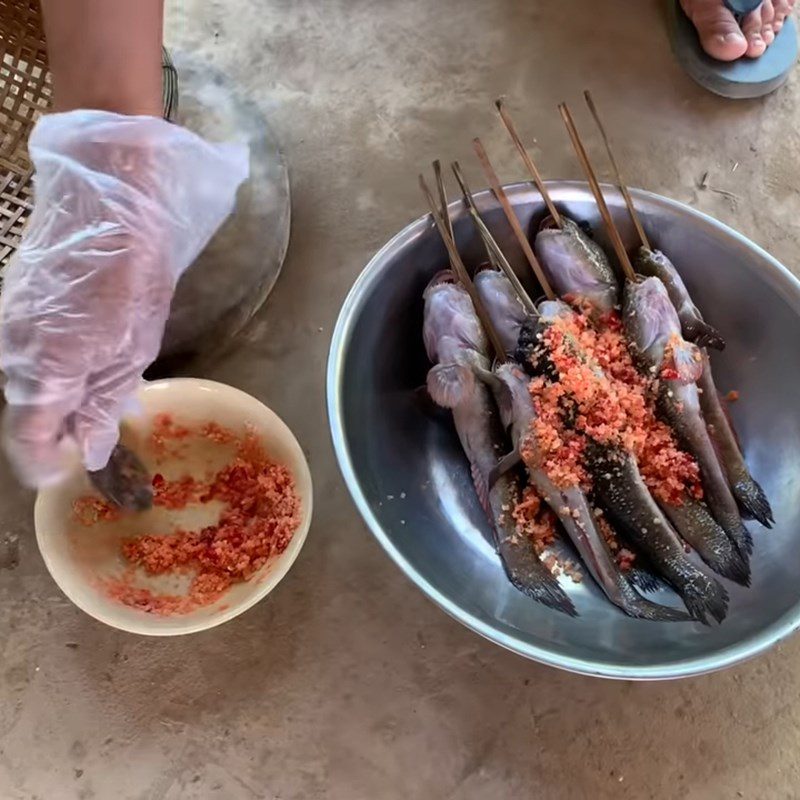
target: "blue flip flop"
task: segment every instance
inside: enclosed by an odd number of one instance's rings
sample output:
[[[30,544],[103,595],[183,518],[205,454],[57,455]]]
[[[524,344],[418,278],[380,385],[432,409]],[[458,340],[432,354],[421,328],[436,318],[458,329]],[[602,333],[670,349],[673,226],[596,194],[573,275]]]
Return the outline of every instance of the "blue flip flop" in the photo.
[[[673,50],[679,62],[690,76],[699,84],[710,91],[727,98],[742,99],[761,97],[775,90],[786,81],[798,57],[797,27],[792,16],[787,17],[781,30],[762,56],[753,59],[744,57],[732,62],[725,62],[714,59],[703,50],[695,27],[682,10],[679,0],[670,0],[670,31]],[[760,6],[763,0],[724,0],[726,6],[739,18]]]

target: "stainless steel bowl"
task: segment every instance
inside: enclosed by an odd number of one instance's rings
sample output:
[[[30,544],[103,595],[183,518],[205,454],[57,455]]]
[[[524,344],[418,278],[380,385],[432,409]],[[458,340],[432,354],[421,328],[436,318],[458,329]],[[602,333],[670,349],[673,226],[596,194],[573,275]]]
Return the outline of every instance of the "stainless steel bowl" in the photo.
[[[404,229],[371,260],[346,299],[332,340],[327,379],[328,407],[333,440],[341,470],[358,509],[383,548],[416,585],[453,617],[492,641],[529,658],[574,672],[624,679],[678,678],[724,668],[760,653],[794,631],[800,622],[800,419],[796,406],[800,390],[800,282],[762,249],[719,222],[680,203],[642,191],[633,192],[652,242],[672,257],[707,319],[727,336],[728,348],[713,358],[719,388],[739,390],[741,397],[732,410],[751,470],[769,494],[778,523],[771,532],[752,524],[756,544],[751,589],[727,584],[732,599],[728,617],[721,626],[634,621],[612,606],[592,583],[566,584],[580,614],[574,620],[535,603],[511,587],[486,537],[487,524],[478,505],[455,433],[446,416],[431,413],[413,392],[423,384],[428,365],[421,338],[423,288],[432,275],[447,264],[445,249],[427,218],[421,218]],[[596,206],[585,183],[552,182],[553,199],[574,219],[585,219],[602,232]],[[529,274],[501,211],[486,191],[476,198],[520,275]],[[526,184],[508,187],[514,207],[525,226],[536,225],[545,212],[539,195]],[[468,266],[481,261],[481,248],[471,222],[454,201],[455,234]],[[608,202],[629,246],[635,241],[620,195],[607,186]]]

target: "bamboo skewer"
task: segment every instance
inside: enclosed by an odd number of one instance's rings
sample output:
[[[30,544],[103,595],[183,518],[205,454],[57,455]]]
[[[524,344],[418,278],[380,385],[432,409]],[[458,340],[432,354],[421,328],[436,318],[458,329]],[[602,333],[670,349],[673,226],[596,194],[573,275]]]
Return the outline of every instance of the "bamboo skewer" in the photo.
[[[569,110],[566,103],[561,103],[558,107],[568,132],[577,156],[585,173],[617,256],[628,280],[635,281],[636,276],[618,231],[605,201],[599,183],[580,138]]]
[[[616,177],[618,188],[622,194],[637,233],[643,246],[650,251],[651,247],[627,186],[623,178],[611,146],[610,141],[589,90],[584,90],[584,96],[585,100],[598,128],[604,143],[610,161]]]
[[[551,300],[556,297],[535,255],[506,194],[501,185],[480,139],[476,138],[473,142],[474,148],[483,168],[494,194],[500,203],[526,257],[547,298]]]
[[[520,138],[510,115],[506,109],[502,98],[495,101],[495,105],[503,123],[518,151],[534,183],[541,194],[551,216],[559,228],[563,227],[561,217],[552,200],[539,171]]]
[[[452,224],[452,220],[449,213],[445,186],[441,163],[439,159],[435,159],[432,164],[440,202],[440,211],[446,225],[450,238],[455,242],[454,232]]]
[[[450,235],[447,222],[437,208],[436,203],[425,180],[424,175],[419,175],[419,184],[428,204],[435,224],[448,252],[451,265],[459,281],[463,285],[469,296],[494,351],[495,357],[499,362],[506,362],[505,350],[468,273],[461,259],[453,239]],[[443,179],[442,182],[441,194],[444,195]],[[441,170],[438,175],[441,179]]]
[[[480,235],[484,243],[491,266],[496,269],[504,269],[499,259],[504,259],[504,256],[481,219],[480,223],[476,223]],[[451,167],[463,193],[465,183],[457,162],[452,162]],[[466,205],[471,215],[473,214],[470,204],[465,198]],[[483,231],[493,240],[489,245]]]
[[[493,260],[509,280],[523,305],[529,313],[534,314],[538,313],[535,305],[525,289],[480,215],[471,192],[462,173],[458,162],[453,162],[451,166],[462,193],[464,201],[488,252]]]

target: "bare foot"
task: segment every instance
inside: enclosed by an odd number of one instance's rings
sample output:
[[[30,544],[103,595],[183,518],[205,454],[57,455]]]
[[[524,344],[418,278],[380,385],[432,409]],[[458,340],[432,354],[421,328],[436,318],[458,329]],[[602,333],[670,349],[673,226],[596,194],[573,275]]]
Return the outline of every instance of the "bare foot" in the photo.
[[[795,4],[797,0],[764,0],[759,8],[744,17],[740,25],[721,0],[681,0],[682,7],[697,29],[704,50],[714,58],[723,61],[732,61],[744,56],[755,58],[763,54],[780,30]]]

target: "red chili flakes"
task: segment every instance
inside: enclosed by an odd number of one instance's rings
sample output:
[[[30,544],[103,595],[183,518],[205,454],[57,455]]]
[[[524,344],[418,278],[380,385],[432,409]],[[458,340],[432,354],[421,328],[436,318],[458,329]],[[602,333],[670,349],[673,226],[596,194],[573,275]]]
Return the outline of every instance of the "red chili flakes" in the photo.
[[[726,398],[728,402],[735,402],[739,400],[740,395],[737,390],[731,390],[727,393]]]
[[[547,547],[553,544],[556,534],[556,517],[548,507],[544,505],[540,497],[534,488],[526,485],[521,497],[512,511],[512,517],[519,532],[531,540],[537,554],[541,555]]]
[[[173,510],[182,509],[192,503],[202,502],[207,489],[206,485],[197,481],[190,476],[185,476],[177,480],[171,481],[166,480],[161,474],[156,474],[152,481],[154,493],[153,505]]]
[[[155,416],[150,436],[150,446],[159,463],[168,458],[181,458],[183,454],[182,449],[183,442],[190,437],[192,432],[189,428],[176,424],[170,414],[163,413]]]
[[[239,437],[212,423],[193,432],[170,421],[161,425],[158,446],[169,445],[172,434],[182,441],[191,435],[201,435],[219,444],[236,443],[236,456],[207,482],[198,481],[188,476],[176,481],[169,481],[159,474],[154,477],[155,505],[177,511],[192,503],[223,502],[224,508],[217,523],[199,530],[177,530],[169,534],[146,534],[127,539],[121,545],[122,553],[132,567],[120,578],[103,582],[109,595],[127,605],[160,615],[183,614],[216,601],[234,583],[248,580],[274,556],[285,550],[300,523],[301,506],[290,471],[284,466],[270,461],[253,431]],[[142,567],[149,575],[192,574],[187,596],[159,594],[135,585],[133,567]]]
[[[208,422],[200,428],[199,434],[203,437],[217,444],[223,445],[232,443],[236,441],[236,434],[232,431],[221,426],[217,423],[213,422]]]
[[[112,522],[118,520],[121,515],[121,510],[117,507],[99,498],[92,496],[83,496],[74,501],[73,506],[73,514],[76,520],[82,525],[87,527],[102,522]]]
[[[603,537],[613,557],[617,564],[623,572],[629,570],[635,561],[636,555],[620,545],[617,534],[603,513],[601,509],[595,509],[594,516],[598,530]]]

